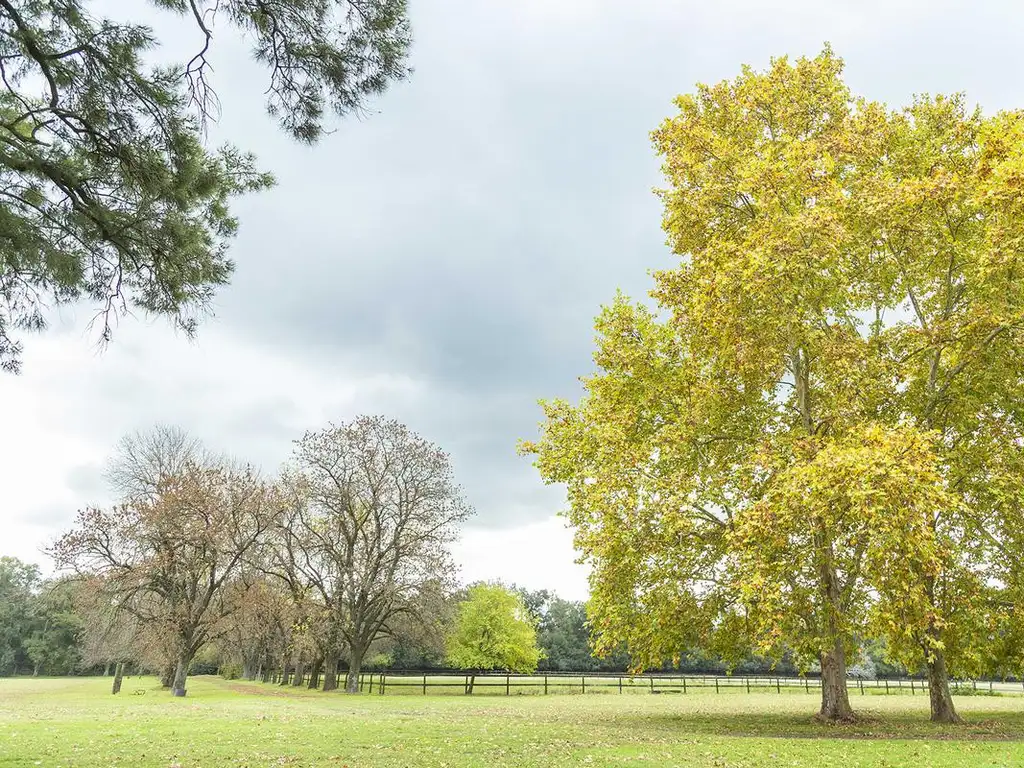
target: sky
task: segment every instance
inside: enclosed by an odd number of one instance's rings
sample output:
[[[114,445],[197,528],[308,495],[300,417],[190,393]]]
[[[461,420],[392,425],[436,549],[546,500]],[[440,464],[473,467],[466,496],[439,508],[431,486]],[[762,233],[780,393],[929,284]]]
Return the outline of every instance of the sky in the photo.
[[[165,321],[127,317],[107,349],[98,348],[92,306],[54,310],[49,331],[26,339],[21,376],[0,374],[0,552],[48,566],[41,549],[70,524],[78,507],[111,501],[101,472],[120,435],[159,423],[180,425],[209,445],[274,473],[302,433],[368,413],[396,417],[450,453],[458,480],[476,511],[454,552],[463,580],[499,579],[581,600],[587,596],[586,569],[575,562],[571,533],[557,515],[564,505],[563,489],[544,486],[529,460],[515,455],[516,440],[536,436],[540,398],[580,396],[579,377],[592,371],[593,318],[618,289],[638,298],[649,289],[648,271],[674,264],[660,228],[659,167],[648,134],[673,113],[674,96],[738,74],[743,63],[764,69],[772,56],[814,56],[827,41],[846,62],[845,78],[855,92],[898,107],[918,93],[961,92],[988,112],[1024,106],[1023,66],[1017,52],[1024,35],[1024,14],[1013,1],[820,0],[691,2],[660,0],[410,0],[414,37],[412,76],[373,102],[371,114],[336,123],[334,132],[313,148],[293,143],[263,112],[266,76],[227,27],[216,31],[211,62],[224,114],[209,136],[254,152],[279,181],[274,189],[235,203],[241,229],[231,251],[237,272],[193,342],[172,331]],[[94,6],[122,19],[126,10],[154,26],[165,44],[159,55],[174,59],[198,50],[196,34],[176,20],[127,0],[106,0]]]

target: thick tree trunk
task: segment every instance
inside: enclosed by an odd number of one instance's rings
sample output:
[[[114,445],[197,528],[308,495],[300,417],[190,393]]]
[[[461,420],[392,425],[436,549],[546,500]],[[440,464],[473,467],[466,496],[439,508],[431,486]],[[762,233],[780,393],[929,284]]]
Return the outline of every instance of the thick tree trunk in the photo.
[[[821,705],[818,717],[823,720],[838,722],[850,721],[854,719],[854,715],[849,698],[847,685],[845,655],[842,642],[837,640],[832,651],[821,655]]]
[[[295,672],[292,679],[292,686],[297,687],[301,686],[303,683],[305,675],[304,670],[304,665],[302,661],[296,662]]]
[[[291,676],[291,669],[288,661],[287,660],[283,662],[281,675],[279,683],[280,686],[285,686],[289,685],[290,680]]]
[[[957,713],[950,692],[948,674],[944,654],[941,650],[931,649],[927,665],[931,718],[932,722],[951,724],[961,724],[962,720]]]
[[[357,655],[353,652],[346,678],[346,693],[359,693],[359,681],[362,659],[362,654]]]
[[[316,689],[319,687],[319,683],[321,672],[323,665],[323,659],[316,659],[311,668],[308,686],[309,689]]]
[[[250,681],[255,681],[256,677],[256,665],[249,660],[243,658],[243,666],[242,675],[243,679]]]
[[[332,656],[326,660],[325,665],[323,689],[325,692],[337,689],[338,665],[338,656]]]
[[[174,663],[170,662],[164,669],[161,674],[161,686],[164,688],[170,688],[174,681],[175,672],[176,668]]]
[[[188,655],[183,653],[179,658],[176,664],[172,689],[173,696],[178,697],[182,697],[186,696],[186,681],[188,668],[191,660]]]
[[[116,695],[121,691],[124,668],[124,662],[119,662],[116,664],[114,678],[112,686],[112,694]]]

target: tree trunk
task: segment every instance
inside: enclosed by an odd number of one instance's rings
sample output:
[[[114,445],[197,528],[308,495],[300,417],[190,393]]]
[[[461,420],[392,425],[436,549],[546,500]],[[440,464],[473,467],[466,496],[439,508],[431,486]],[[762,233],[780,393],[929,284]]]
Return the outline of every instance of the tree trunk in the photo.
[[[930,657],[927,661],[931,719],[932,722],[948,724],[962,724],[962,720],[956,712],[949,688],[949,679],[943,650],[932,648],[929,653]]]
[[[36,662],[33,667],[33,672],[32,676],[35,677],[39,677],[40,663]]]
[[[124,669],[124,662],[117,662],[115,669],[114,678],[112,686],[112,694],[116,695],[120,692],[122,685],[122,681]]]
[[[359,693],[359,680],[362,658],[362,654],[357,655],[353,652],[346,678],[346,693]]]
[[[173,696],[178,697],[182,697],[186,696],[186,681],[188,668],[191,660],[186,653],[182,653],[176,664],[172,688]]]
[[[111,670],[111,665],[108,661],[105,665],[103,675],[104,677],[109,676],[110,676]]]
[[[338,665],[338,656],[332,656],[326,660],[325,665],[323,691],[327,691],[337,690]]]
[[[279,683],[280,686],[286,686],[289,684],[291,676],[291,670],[289,662],[286,660],[283,661],[281,675]]]
[[[176,669],[175,664],[172,662],[166,666],[161,674],[161,686],[164,688],[170,688],[173,683]]]
[[[823,720],[835,722],[844,722],[854,720],[854,714],[850,703],[847,686],[845,654],[841,640],[837,640],[832,651],[821,655],[821,705],[818,717]]]
[[[295,670],[292,680],[292,685],[297,688],[303,684],[305,674],[304,671],[304,665],[301,660],[296,663]]]
[[[321,658],[315,660],[311,668],[308,686],[309,689],[316,689],[319,687],[319,683],[321,672],[323,665],[323,659]]]
[[[474,674],[469,677],[469,681],[467,689],[467,694],[472,695],[475,682],[476,675]]]

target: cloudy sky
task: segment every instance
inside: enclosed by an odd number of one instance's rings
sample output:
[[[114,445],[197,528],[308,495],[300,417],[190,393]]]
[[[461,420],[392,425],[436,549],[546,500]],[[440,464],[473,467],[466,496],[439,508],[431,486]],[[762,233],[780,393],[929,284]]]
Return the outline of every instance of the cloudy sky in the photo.
[[[411,0],[415,37],[413,78],[390,89],[367,119],[347,121],[314,149],[291,143],[262,112],[263,74],[226,30],[215,39],[215,82],[225,113],[211,137],[253,150],[280,181],[276,188],[237,205],[242,227],[232,252],[238,271],[195,343],[176,335],[162,322],[123,320],[112,347],[99,353],[87,307],[55,313],[50,332],[27,339],[22,376],[0,376],[0,552],[45,564],[39,549],[68,524],[78,506],[109,500],[100,472],[120,435],[158,422],[182,425],[211,446],[275,471],[300,433],[369,412],[394,416],[447,449],[477,514],[456,551],[464,579],[499,578],[584,599],[587,582],[557,513],[564,500],[559,488],[544,488],[528,461],[515,455],[516,439],[535,435],[539,397],[578,396],[577,377],[591,370],[592,318],[618,287],[638,296],[648,288],[647,270],[670,265],[653,190],[660,180],[648,133],[671,112],[674,95],[736,74],[744,62],[762,69],[775,55],[815,55],[827,40],[847,64],[846,78],[856,92],[897,105],[916,93],[962,91],[988,111],[1024,105],[1019,45],[1024,38],[1024,13],[1012,2],[823,0],[690,2],[663,0]],[[195,47],[195,37],[165,16],[151,15],[171,59]],[[145,14],[135,1],[107,0],[105,7]]]

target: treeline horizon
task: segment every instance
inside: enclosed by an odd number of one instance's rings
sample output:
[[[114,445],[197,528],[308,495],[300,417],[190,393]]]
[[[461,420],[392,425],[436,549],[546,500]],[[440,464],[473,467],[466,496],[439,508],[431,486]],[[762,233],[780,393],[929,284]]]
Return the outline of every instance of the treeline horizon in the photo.
[[[0,557],[0,605],[8,606],[0,615],[0,676],[115,676],[118,664],[85,626],[88,615],[75,612],[76,592],[84,584],[70,577],[42,578],[39,567],[12,557]],[[605,659],[595,655],[587,623],[585,602],[560,598],[552,590],[529,590],[513,584],[504,585],[522,601],[536,627],[536,642],[542,653],[535,672],[631,674],[631,661],[625,649]],[[424,673],[505,671],[454,667],[447,658],[444,639],[452,627],[455,611],[473,585],[503,582],[472,582],[449,593],[437,633],[416,631],[391,637],[379,643],[360,665],[360,672],[420,672]],[[211,645],[190,662],[188,674],[280,683],[285,679],[285,667],[270,655],[253,652],[254,645],[237,635]],[[690,649],[674,659],[644,669],[644,673],[661,673],[751,676],[818,677],[819,669],[800,670],[789,657],[777,662],[752,653],[738,661],[726,659],[708,649]],[[909,670],[886,659],[883,643],[868,643],[859,660],[848,670],[851,678],[888,679],[924,676],[924,670]],[[142,654],[122,663],[122,675],[159,675],[167,688],[172,686],[166,667]],[[287,684],[320,689],[324,684],[323,666],[314,664],[301,670],[293,666],[287,674]],[[347,658],[338,659],[338,674],[349,672]],[[1008,680],[1018,679],[1012,675],[996,674],[987,677]]]

